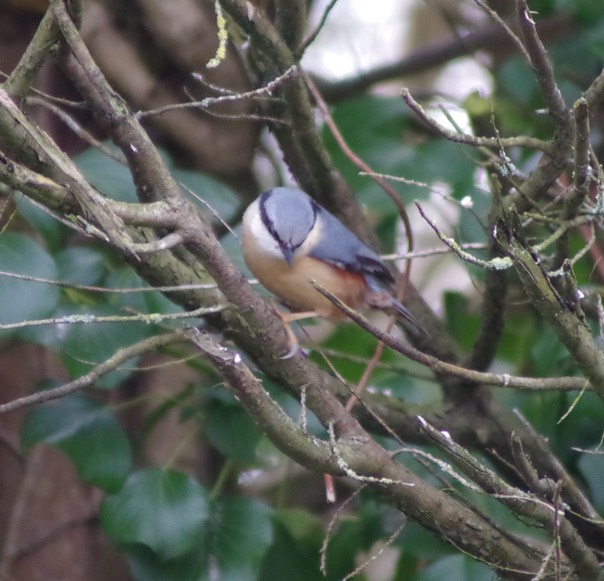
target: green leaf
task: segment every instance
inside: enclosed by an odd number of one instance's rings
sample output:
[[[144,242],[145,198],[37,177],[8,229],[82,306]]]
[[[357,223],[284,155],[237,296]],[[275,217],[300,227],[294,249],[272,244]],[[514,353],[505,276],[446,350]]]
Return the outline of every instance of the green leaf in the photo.
[[[208,518],[208,503],[206,490],[190,476],[172,470],[150,469],[131,474],[122,489],[118,492],[105,498],[101,505],[100,516],[102,525],[108,535],[121,545],[142,544],[152,550],[162,560],[173,559],[184,555],[199,544],[204,525]]]
[[[377,340],[371,335],[359,327],[349,324],[344,324],[337,327],[324,343],[325,348],[341,353],[343,357],[333,357],[339,374],[351,382],[358,382],[364,371],[369,360],[375,351]],[[329,369],[329,367],[321,353],[317,352],[311,355],[312,360],[319,365]]]
[[[131,267],[127,265],[122,265],[111,270],[104,282],[107,288],[124,289],[145,288],[149,286],[146,282],[141,279]],[[126,310],[143,313],[147,312],[147,307],[145,297],[146,292],[118,292],[111,296],[111,305],[118,307],[122,310]]]
[[[227,457],[243,464],[252,464],[256,459],[256,448],[261,435],[257,427],[233,396],[227,399],[220,397],[210,397],[205,410],[203,426],[209,441],[218,450]]]
[[[47,284],[27,281],[0,275],[0,323],[13,323],[26,320],[48,317],[57,306],[59,299],[59,292],[58,287]],[[10,233],[5,233],[0,236],[0,271],[26,275],[53,280],[57,280],[57,270],[54,260],[41,246],[25,235]]]
[[[572,466],[578,459],[578,453],[571,447],[589,448],[597,444],[602,437],[602,418],[604,418],[604,402],[595,392],[568,392],[560,396],[560,403],[559,407],[550,406],[547,417],[551,418],[550,425],[539,430],[545,435],[551,430],[550,444],[560,460],[566,462],[568,466]],[[564,420],[560,421],[564,415]]]
[[[264,557],[273,539],[273,530],[270,509],[260,501],[244,498],[222,498],[211,503],[201,523],[194,527],[188,522],[180,523],[180,510],[172,512],[167,510],[163,496],[155,493],[147,487],[138,486],[130,492],[128,502],[111,507],[111,520],[110,527],[105,526],[106,502],[101,506],[101,521],[112,537],[125,546],[132,573],[137,581],[209,581],[216,578],[222,581],[256,581]],[[164,543],[172,544],[174,538],[180,533],[186,542],[175,545],[178,549],[190,544],[186,551],[171,558]],[[165,519],[153,518],[154,507],[159,507],[158,512],[165,513]],[[189,530],[187,535],[179,529],[184,525]],[[198,508],[191,506],[189,512],[199,512]]]
[[[354,517],[351,519],[343,519],[339,525],[336,533],[332,537],[327,548],[326,563],[328,579],[335,581],[342,578],[353,571],[357,567],[356,558],[362,550],[362,527],[358,519]]]
[[[323,541],[324,533],[323,525],[320,517],[304,508],[292,507],[281,508],[275,516],[275,521],[287,529],[289,535],[293,536],[297,542],[306,543],[308,538],[313,538],[319,548]]]
[[[431,139],[414,148],[413,158],[393,169],[398,173],[394,174],[405,178],[431,184],[444,182],[451,187],[451,195],[458,199],[470,194],[475,195],[474,176],[476,169],[475,154],[469,147],[461,145],[442,139]],[[404,199],[411,200],[413,196],[425,198],[428,192],[424,187],[410,186],[406,185]]]
[[[62,223],[48,212],[43,210],[27,197],[22,195],[15,195],[15,201],[19,214],[38,232],[42,235],[47,246],[53,252],[61,248],[72,233],[72,230]]]
[[[159,291],[145,291],[137,292],[117,292],[111,296],[110,304],[123,310],[129,310],[134,312],[160,314],[182,312],[183,308],[171,301]],[[112,269],[105,279],[104,283],[107,288],[122,289],[143,289],[150,288],[150,285],[137,274],[131,266],[122,265]],[[178,326],[182,323],[166,321],[165,325],[174,324]]]
[[[62,360],[71,377],[76,378],[88,373],[93,367],[104,361],[121,348],[131,345],[152,335],[154,331],[152,325],[142,322],[106,322],[100,323],[92,322],[77,322],[65,325],[62,335],[63,341],[61,351]],[[101,378],[94,384],[98,387],[112,388],[129,376],[132,372],[133,364],[127,362],[122,367]],[[91,316],[104,316],[124,314],[108,305],[97,305],[93,308],[82,306],[71,309],[71,314],[82,317]]]
[[[393,581],[407,581],[411,579],[416,579],[417,572],[424,566],[417,557],[408,553],[402,553],[399,558],[394,575]]]
[[[511,315],[506,316],[506,321],[497,356],[512,363],[517,364],[520,368],[525,362],[535,340],[536,331],[535,329],[536,325],[535,318],[531,313],[524,313],[517,315]]]
[[[576,370],[576,366],[565,347],[564,347],[551,327],[543,326],[537,330],[535,341],[529,354],[535,372],[540,377],[549,377],[559,375],[572,375]]]
[[[578,466],[582,474],[589,486],[591,494],[591,499],[597,508],[604,511],[604,488],[601,483],[604,482],[604,457],[600,451],[590,454],[583,454],[579,460]]]
[[[202,212],[209,217],[212,221],[217,222],[219,218],[228,222],[234,218],[238,211],[241,204],[239,196],[230,188],[224,184],[202,173],[179,169],[173,169],[172,173],[175,180],[191,192],[185,190],[185,194],[197,205],[201,208]]]
[[[91,184],[108,197],[119,201],[130,202],[137,202],[136,190],[128,167],[118,162],[98,149],[91,147],[73,158],[80,171]],[[106,142],[106,146],[118,151],[120,151],[114,146]]]
[[[99,284],[107,270],[107,258],[105,253],[99,248],[92,246],[71,246],[56,255],[56,259],[60,280],[73,284],[94,286]]]
[[[181,557],[165,560],[144,545],[129,546],[126,552],[127,561],[133,578],[137,581],[201,581],[208,576],[203,574],[207,569],[203,553],[196,549],[190,551]]]
[[[374,171],[424,183],[444,182],[451,185],[453,194],[459,197],[466,195],[468,189],[473,188],[473,177],[476,169],[473,154],[469,148],[440,139],[426,139],[422,134],[420,143],[413,143],[409,121],[409,113],[400,99],[390,97],[364,96],[338,104],[333,111],[334,120],[352,150],[371,166]],[[325,131],[325,142],[334,163],[343,174],[350,187],[372,211],[380,214],[396,212],[392,203],[379,186],[370,177],[360,175],[358,170],[343,153],[330,133]],[[391,186],[400,193],[402,199],[426,198],[430,190],[422,186],[392,181]]]
[[[285,579],[289,581],[326,581],[320,570],[319,554],[318,550],[310,551],[308,547],[292,536],[287,528],[279,523],[275,523],[275,541],[267,553],[262,563],[262,568],[258,580],[263,581],[281,581]]]
[[[28,447],[43,442],[56,445],[60,449],[73,461],[81,478],[86,481],[108,491],[116,490],[121,486],[131,468],[131,451],[128,439],[112,412],[95,401],[88,394],[76,393],[35,408],[27,415],[21,431],[22,444]]]
[[[399,99],[371,96],[364,96],[341,103],[332,109],[333,117],[340,131],[353,151],[378,172],[391,173],[404,162],[414,158],[414,148],[401,142],[401,136],[407,124],[408,115]],[[344,154],[329,131],[325,128],[324,135],[326,146],[336,165],[353,191],[360,195],[364,203],[369,204],[372,210],[379,212],[392,212],[393,208],[389,199],[369,176],[359,176],[359,171]],[[393,187],[398,188],[397,183]]]
[[[211,526],[206,533],[206,555],[208,562],[214,565],[217,573],[215,577],[221,581],[256,581],[262,560],[273,540],[272,511],[267,505],[254,499],[238,497],[218,499],[212,506]],[[208,579],[213,576],[207,575],[202,579]]]
[[[589,28],[595,29],[599,34],[601,39],[602,30],[602,26],[604,22],[604,16],[601,4],[592,0],[564,0],[565,7],[573,11],[574,19],[578,21],[580,24],[585,25],[586,29],[582,30],[580,36],[583,37]]]
[[[507,94],[514,101],[527,108],[533,108],[540,105],[538,94],[538,86],[534,75],[529,66],[519,57],[508,59],[498,70],[497,73],[497,82],[502,91],[502,94]]]
[[[478,329],[480,325],[479,315],[469,312],[468,307],[469,300],[467,296],[461,293],[454,291],[448,291],[444,293],[445,305],[445,309],[448,326],[451,330],[452,334],[465,349],[470,349],[477,335]]]
[[[444,556],[451,554],[454,550],[452,546],[434,535],[414,521],[410,521],[406,525],[401,534],[396,541],[396,545],[402,548],[405,553],[416,557],[424,562],[429,560],[440,559]]]
[[[165,150],[159,150],[175,180],[185,188],[192,191],[193,195],[185,191],[187,196],[200,206],[205,214],[215,220],[213,212],[222,219],[227,221],[232,219],[239,209],[240,201],[236,193],[224,183],[220,182],[205,174],[182,169],[175,168],[170,156]],[[74,158],[77,166],[82,173],[93,185],[107,196],[120,201],[133,202],[138,202],[135,186],[128,168],[109,157],[96,148],[89,148]],[[117,151],[112,144],[106,143],[105,145]]]

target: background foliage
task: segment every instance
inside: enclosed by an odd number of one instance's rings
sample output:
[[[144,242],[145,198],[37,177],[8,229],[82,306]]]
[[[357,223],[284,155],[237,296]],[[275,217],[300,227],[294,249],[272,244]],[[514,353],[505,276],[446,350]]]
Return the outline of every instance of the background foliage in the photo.
[[[111,232],[102,239],[103,224],[68,198],[78,189],[29,156],[4,115],[2,119],[2,164],[26,167],[54,181],[54,190],[3,172],[0,194],[0,384],[3,390],[0,424],[4,476],[0,477],[1,575],[10,579],[222,580],[342,579],[449,580],[598,578],[604,547],[603,398],[593,374],[564,344],[563,334],[529,299],[522,275],[512,269],[498,274],[431,251],[414,259],[412,276],[429,305],[408,291],[409,305],[429,330],[430,340],[410,338],[417,348],[442,360],[479,371],[535,378],[530,390],[496,387],[444,373],[420,360],[386,349],[354,414],[373,440],[420,482],[494,524],[509,562],[496,562],[489,532],[464,530],[466,513],[459,512],[459,522],[446,522],[436,503],[422,518],[394,493],[398,482],[365,467],[361,443],[357,468],[345,475],[340,464],[321,455],[330,427],[300,386],[328,386],[345,403],[376,349],[376,337],[352,323],[310,340],[306,374],[275,357],[282,337],[238,316],[276,321],[231,293],[214,256],[193,239],[169,248],[174,261],[159,262],[167,252],[126,253]],[[548,183],[524,194],[532,200],[526,209],[518,193],[553,158],[561,124],[543,111],[550,105],[536,66],[530,67],[502,27],[469,1],[439,3],[451,35],[444,41],[426,28],[426,42],[394,67],[338,80],[314,78],[330,105],[332,118],[350,148],[377,172],[406,180],[389,182],[406,205],[418,238],[415,250],[445,249],[412,206],[416,200],[458,244],[483,244],[469,251],[483,261],[505,253],[491,246],[501,201],[515,198],[524,238],[536,248],[565,220],[592,215],[538,255],[551,271],[590,246],[557,288],[561,309],[579,313],[600,346],[601,328],[601,97],[589,101],[589,192],[575,216],[564,212],[578,170],[569,154]],[[307,143],[302,98],[287,79],[267,96],[264,91],[208,110],[184,109],[140,118],[192,213],[206,216],[231,261],[244,269],[237,236],[240,213],[258,192],[290,176],[364,235],[375,230],[382,248],[403,248],[399,212],[380,186],[361,172],[326,125],[318,124],[315,144]],[[240,1],[221,2],[232,45],[217,70],[203,68],[217,50],[215,3],[174,2],[176,33],[153,2],[138,2],[126,9],[118,3],[90,1],[84,3],[80,31],[96,63],[135,113],[196,98],[225,96],[212,85],[238,92],[257,90],[284,72],[316,22],[307,23],[307,2],[258,3],[256,20],[245,21]],[[61,146],[88,184],[111,200],[133,206],[164,201],[132,159],[111,122],[104,122],[66,55],[76,48],[55,30],[53,54],[14,68],[42,17],[39,6],[26,13],[24,5],[3,8],[8,20],[23,22],[12,63],[4,50],[5,93]],[[602,74],[604,7],[593,1],[535,0],[528,3],[547,48],[557,86],[568,110]],[[476,135],[499,139],[520,136],[552,144],[546,152],[521,142],[513,147],[453,142],[407,107],[397,93],[421,72],[437,70],[460,52],[486,63],[492,90],[458,102],[419,83],[412,93],[436,116],[443,109],[464,111]],[[288,422],[273,426],[252,413],[233,374],[241,360],[259,378],[270,397],[318,448],[315,462],[291,441],[274,436]],[[208,331],[236,354],[230,365],[182,340],[153,341],[182,330],[185,310],[226,304],[225,296],[243,312],[185,320]],[[178,231],[168,219],[173,207],[163,206],[159,218],[122,219],[135,249]],[[449,434],[498,476],[488,481],[466,467],[461,455],[419,429],[418,414]],[[548,508],[538,515],[504,502],[500,481]],[[492,2],[488,5],[516,30],[523,3]],[[326,503],[321,471],[336,474],[337,502]],[[280,35],[270,63],[258,36]],[[39,405],[24,408],[17,399],[31,393]],[[450,43],[447,57],[429,50],[440,42]],[[65,99],[59,102],[32,90],[33,76],[42,91]],[[512,568],[514,546],[522,548],[523,562]],[[61,2],[53,2],[41,26],[47,26]],[[205,83],[192,84],[190,73],[202,69]],[[565,535],[571,527],[581,541],[573,545]],[[537,381],[560,378],[554,390]],[[455,32],[468,27],[470,37],[461,40]],[[554,508],[569,511],[553,521]]]

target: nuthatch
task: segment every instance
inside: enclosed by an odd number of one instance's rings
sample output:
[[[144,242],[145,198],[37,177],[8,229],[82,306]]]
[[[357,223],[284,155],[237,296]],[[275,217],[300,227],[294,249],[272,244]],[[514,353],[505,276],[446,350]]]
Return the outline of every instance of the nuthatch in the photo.
[[[390,288],[395,281],[379,256],[331,214],[301,190],[289,187],[277,187],[262,194],[248,207],[243,216],[242,239],[243,256],[248,267],[261,284],[278,297],[294,312],[302,312],[308,316],[314,314],[334,320],[341,320],[347,318],[330,300],[321,294],[309,282],[310,278],[356,311],[371,308],[396,310],[417,328],[421,328],[409,311],[394,298]],[[294,316],[289,319],[301,318]]]

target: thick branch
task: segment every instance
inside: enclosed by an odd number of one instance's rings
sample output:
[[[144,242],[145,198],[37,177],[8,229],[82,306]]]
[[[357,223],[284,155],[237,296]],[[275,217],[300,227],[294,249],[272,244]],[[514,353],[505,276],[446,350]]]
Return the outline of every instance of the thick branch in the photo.
[[[599,563],[595,555],[590,551],[569,521],[562,515],[555,514],[561,509],[530,494],[522,492],[506,483],[492,471],[480,463],[466,450],[453,441],[448,434],[438,431],[420,418],[420,422],[431,440],[444,450],[454,463],[458,467],[484,490],[492,495],[515,512],[541,523],[557,542],[556,536],[559,535],[562,548],[573,564],[581,580],[594,581],[601,579]]]
[[[595,343],[588,327],[583,320],[581,314],[571,309],[571,305],[563,300],[553,286],[538,257],[518,238],[520,229],[516,215],[510,214],[497,222],[497,240],[513,261],[528,298],[544,319],[550,324],[577,364],[589,380],[594,390],[604,399],[604,355]]]
[[[224,374],[247,410],[278,447],[311,470],[326,470],[332,473],[341,474],[386,491],[399,508],[427,528],[449,539],[457,546],[485,561],[509,578],[526,580],[537,568],[541,557],[539,553],[511,535],[502,536],[501,532],[487,520],[443,492],[432,487],[392,459],[346,412],[343,407],[323,385],[308,386],[308,404],[324,425],[328,426],[332,434],[330,447],[309,437],[286,416],[263,389],[260,383],[244,365],[239,356],[212,342],[208,336],[195,332],[189,336],[217,369]],[[295,374],[302,372],[308,362],[301,357],[287,363]]]
[[[56,49],[60,38],[59,29],[51,12],[47,10],[33,38],[29,43],[22,57],[5,82],[4,89],[13,100],[20,103],[24,100],[38,72],[48,57],[49,53]]]

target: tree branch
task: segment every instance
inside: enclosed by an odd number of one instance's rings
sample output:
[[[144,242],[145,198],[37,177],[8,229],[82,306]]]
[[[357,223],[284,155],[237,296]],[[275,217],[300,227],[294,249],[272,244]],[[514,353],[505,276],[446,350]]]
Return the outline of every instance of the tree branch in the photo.
[[[589,328],[585,323],[581,313],[572,310],[570,305],[561,298],[545,272],[540,260],[517,236],[521,233],[517,217],[508,212],[507,215],[498,220],[496,237],[499,243],[513,261],[528,298],[544,319],[550,324],[577,364],[589,380],[594,390],[604,399],[604,354],[595,344]]]
[[[374,68],[368,72],[355,74],[353,77],[332,82],[315,78],[316,83],[324,98],[329,102],[334,102],[352,97],[379,83],[420,73],[442,65],[462,56],[468,55],[480,50],[492,51],[499,53],[511,50],[517,45],[497,23],[475,31],[422,48],[394,63]],[[541,20],[537,25],[539,33],[546,38],[551,39],[573,35],[572,17],[568,14],[558,14],[549,18]]]
[[[308,281],[322,294],[331,301],[354,322],[394,350],[419,363],[429,368],[438,376],[447,375],[459,378],[471,383],[527,390],[580,390],[590,386],[585,379],[574,377],[544,378],[534,378],[488,373],[460,367],[419,351],[410,345],[382,331],[373,325],[361,314],[353,310],[332,294],[312,280]]]
[[[487,562],[494,568],[514,579],[526,579],[527,572],[536,570],[541,559],[539,553],[511,535],[502,536],[500,531],[488,521],[441,491],[431,487],[400,464],[394,462],[382,448],[347,414],[342,406],[324,386],[308,385],[308,404],[323,424],[330,428],[330,447],[309,437],[287,417],[262,388],[261,384],[245,366],[238,355],[213,342],[207,335],[191,329],[189,337],[219,371],[223,373],[249,413],[280,449],[310,469],[351,476],[387,492],[407,515],[417,520],[425,527],[447,537],[457,546]],[[295,358],[287,363],[301,371],[306,361],[300,358]],[[463,529],[457,525],[460,521],[464,523]],[[477,530],[481,539],[477,543]]]
[[[599,563],[594,553],[590,551],[572,525],[565,517],[561,508],[515,488],[506,483],[492,471],[479,462],[464,449],[453,441],[449,435],[435,429],[422,418],[418,418],[422,427],[434,443],[449,456],[453,463],[457,466],[483,489],[517,514],[523,515],[542,524],[552,536],[556,543],[558,534],[563,550],[573,565],[581,579],[596,581],[601,579]],[[569,572],[564,570],[569,566],[562,562],[563,570],[556,573],[566,576]]]

